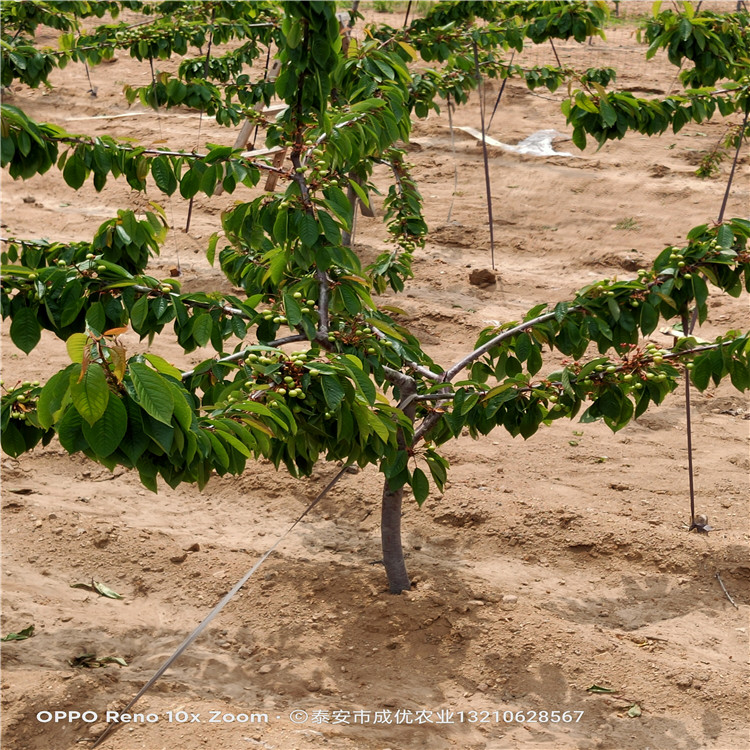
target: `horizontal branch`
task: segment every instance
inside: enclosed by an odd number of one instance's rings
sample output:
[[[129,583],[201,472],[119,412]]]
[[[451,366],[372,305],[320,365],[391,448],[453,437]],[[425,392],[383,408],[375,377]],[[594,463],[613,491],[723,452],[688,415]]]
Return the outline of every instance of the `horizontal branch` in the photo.
[[[442,374],[435,373],[428,368],[410,360],[402,358],[403,365],[426,378],[435,382],[442,382],[443,378]],[[371,329],[376,338],[382,341],[388,340],[387,336],[375,326],[371,325]]]
[[[551,319],[555,317],[555,312],[550,312],[520,324],[497,335],[480,347],[464,357],[446,371],[442,379],[447,382],[453,379],[458,373],[491,349],[503,341],[516,335],[533,326]],[[577,308],[570,307],[569,311]]]
[[[230,364],[244,360],[253,350],[248,348],[227,356],[215,360],[215,364]],[[308,340],[306,336],[302,334],[295,334],[275,340],[263,346],[277,348],[286,344],[304,341]],[[181,372],[181,380],[185,380],[195,375],[195,369]]]
[[[211,310],[212,309],[218,309],[228,314],[242,318],[246,320],[253,320],[253,316],[237,308],[227,305],[216,303],[205,302],[197,300],[183,299],[181,297],[180,301],[188,306]],[[133,285],[131,288],[138,292],[147,294],[154,293],[160,296],[175,298],[180,298],[180,295],[174,292],[164,292],[159,289],[140,285]]]
[[[131,40],[123,41],[107,40],[95,45],[74,46],[66,50],[45,50],[46,54],[57,57],[61,57],[70,56],[75,53],[105,49],[126,49],[141,40]],[[278,24],[270,22],[263,23],[243,24],[243,28],[248,28],[277,27]],[[125,31],[137,27],[155,23],[164,19],[162,18],[152,21],[151,19],[126,27]],[[200,26],[201,30],[206,29],[212,29],[211,25],[206,25],[196,22],[195,26]],[[229,24],[217,25],[219,26],[236,25],[236,21]],[[185,29],[178,28],[179,32]],[[121,30],[114,29],[117,33]]]
[[[675,351],[660,355],[663,360],[676,360],[734,344],[738,339],[727,340],[679,351]],[[414,445],[427,434],[437,421],[441,418],[441,414],[433,411],[425,417],[418,429],[414,433],[412,445]],[[436,393],[430,394],[415,395],[411,400],[416,401],[427,401],[446,402],[455,398],[456,393]],[[533,390],[532,385],[518,387],[518,392],[527,392]],[[552,381],[548,384],[561,388],[563,384],[558,381]],[[533,323],[538,323],[540,319],[535,319],[523,325],[527,326]],[[625,365],[616,367],[615,373],[624,369]],[[514,331],[518,331],[520,327],[504,332],[510,334]],[[642,361],[651,361],[654,357],[645,357]],[[575,382],[575,376],[570,382]],[[482,393],[487,391],[474,391]]]
[[[172,156],[199,160],[207,158],[208,154],[203,154],[195,152],[187,152],[155,149],[127,146],[118,143],[110,144],[99,142],[98,144],[93,142],[94,138],[89,140],[72,136],[63,136],[57,137],[41,134],[42,139],[49,141],[92,146],[99,145],[129,152],[137,151],[139,155],[142,154],[158,156]],[[241,156],[223,158],[219,157],[216,161],[235,161],[243,163],[248,163],[261,170],[277,173],[283,176],[291,176],[287,170],[260,162],[252,161]]]

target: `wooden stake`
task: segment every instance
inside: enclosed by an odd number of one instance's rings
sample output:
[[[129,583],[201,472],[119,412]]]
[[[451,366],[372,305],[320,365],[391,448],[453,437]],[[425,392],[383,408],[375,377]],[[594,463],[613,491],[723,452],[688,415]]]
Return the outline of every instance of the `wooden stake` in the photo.
[[[492,206],[491,183],[490,178],[487,147],[486,136],[484,102],[484,98],[482,94],[482,80],[479,65],[477,41],[473,41],[473,48],[478,91],[480,98],[480,114],[483,152],[487,203],[490,235],[491,263],[492,270],[495,270],[494,254],[494,226]]]

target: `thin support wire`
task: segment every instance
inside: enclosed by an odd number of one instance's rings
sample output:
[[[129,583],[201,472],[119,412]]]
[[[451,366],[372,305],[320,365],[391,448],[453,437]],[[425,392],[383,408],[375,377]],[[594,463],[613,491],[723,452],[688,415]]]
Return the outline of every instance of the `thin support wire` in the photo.
[[[447,96],[447,105],[451,142],[451,147],[453,159],[454,171],[454,182],[450,205],[447,216],[446,222],[448,225],[451,221],[452,212],[454,207],[458,184],[458,170],[455,143],[455,133],[453,125],[452,110],[452,103],[450,95],[449,93]]]

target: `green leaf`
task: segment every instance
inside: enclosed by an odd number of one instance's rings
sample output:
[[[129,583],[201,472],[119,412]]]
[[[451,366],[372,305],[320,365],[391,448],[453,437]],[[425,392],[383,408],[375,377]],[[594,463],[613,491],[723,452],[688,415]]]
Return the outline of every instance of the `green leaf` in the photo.
[[[411,57],[412,61],[416,61],[418,59],[418,55],[416,49],[411,45],[403,41],[399,41],[398,43],[401,48],[405,50]]]
[[[659,317],[658,313],[654,307],[648,303],[644,301],[641,306],[640,321],[640,325],[643,335],[647,336],[657,328]]]
[[[160,356],[152,353],[145,353],[144,358],[151,363],[158,372],[169,375],[178,380],[181,380],[182,374],[179,369]]]
[[[97,456],[102,457],[109,456],[117,449],[127,430],[127,412],[121,400],[115,396],[110,396],[104,414],[92,426],[86,423],[82,424],[82,431],[87,441]]]
[[[70,371],[66,369],[55,374],[43,387],[37,403],[37,416],[42,427],[49,429],[61,416],[60,411],[68,393],[70,386]]]
[[[280,246],[285,244],[287,237],[287,229],[288,215],[286,210],[282,209],[278,211],[274,224],[272,233],[274,239]]]
[[[530,374],[534,375],[542,368],[543,362],[542,355],[540,349],[535,346],[532,348],[527,361],[527,369]]]
[[[35,626],[33,624],[17,632],[12,632],[1,638],[0,637],[0,641],[4,642],[26,640],[34,635]]]
[[[320,380],[326,402],[331,411],[336,410],[340,404],[345,394],[344,389],[338,380],[335,376],[323,376]]]
[[[187,432],[192,428],[195,415],[192,407],[190,403],[188,393],[174,383],[167,381],[172,391],[174,402],[174,416],[181,427]]]
[[[76,409],[80,415],[88,424],[92,425],[101,418],[105,411],[109,400],[110,393],[103,367],[96,363],[90,363],[79,379],[73,375],[70,387],[71,398]]]
[[[205,346],[210,340],[213,329],[213,320],[209,313],[202,313],[195,316],[192,328],[192,337],[199,346]]]
[[[167,156],[162,155],[153,159],[151,163],[151,169],[152,175],[157,186],[161,191],[171,196],[177,188],[177,181],[171,164]]]
[[[76,583],[70,585],[71,588],[82,589],[96,593],[107,598],[116,599],[121,599],[125,598],[102,583],[92,579],[91,583],[86,583],[82,582]]]
[[[302,38],[302,30],[303,32],[302,24],[298,22],[292,22],[290,25],[289,31],[286,37],[286,46],[292,49],[297,48]]]
[[[88,339],[85,333],[74,333],[66,341],[66,348],[72,362],[81,364],[83,360],[83,355]]]
[[[745,365],[737,359],[732,359],[729,365],[730,378],[733,386],[741,392],[746,390],[750,385],[750,375]]]
[[[613,689],[608,688],[595,684],[586,689],[587,692],[596,693],[616,693],[617,691]]]
[[[130,318],[133,329],[138,333],[145,333],[144,326],[148,317],[148,302],[149,304],[148,298],[144,295],[139,298],[133,305],[130,312]]]
[[[370,426],[378,437],[387,444],[389,436],[389,432],[387,427],[379,416],[379,415],[368,409],[367,412],[367,419]]]
[[[693,30],[693,26],[688,18],[683,17],[680,21],[679,25],[679,29],[680,35],[683,41],[686,41],[691,35]]]
[[[354,179],[350,179],[349,184],[364,205],[368,208],[370,207],[369,197],[367,193],[359,183]]]
[[[732,228],[729,224],[724,224],[719,227],[717,234],[717,242],[721,247],[726,249],[731,248],[734,241],[734,236]]]
[[[106,313],[103,304],[100,302],[95,302],[89,307],[85,317],[87,327],[98,335],[102,334],[106,323]]]
[[[111,589],[102,583],[94,580],[93,585],[95,591],[106,598],[119,599],[125,598]]]
[[[137,396],[136,400],[145,411],[155,419],[170,426],[174,407],[173,396],[168,384],[160,375],[141,363],[134,362],[130,364],[129,369],[130,378]]]
[[[209,439],[213,450],[213,453],[220,466],[226,469],[229,467],[229,456],[223,444],[214,432],[206,429],[204,432]]]
[[[586,146],[586,136],[585,132],[583,128],[579,126],[574,128],[572,136],[572,140],[575,146],[577,146],[580,150],[584,150]]]
[[[600,98],[600,110],[602,121],[609,127],[613,126],[617,121],[617,113],[606,98]]]
[[[77,154],[73,154],[67,161],[63,170],[63,178],[68,185],[75,190],[78,190],[83,184],[86,178],[86,166]]]
[[[429,482],[424,472],[419,468],[415,468],[412,476],[411,485],[413,490],[415,499],[420,507],[427,498],[429,494]]]
[[[201,180],[201,174],[196,168],[191,168],[185,172],[180,182],[180,186],[179,190],[182,197],[186,199],[192,198],[199,191]]]
[[[57,429],[59,441],[65,450],[69,453],[85,450],[89,447],[83,435],[82,428],[83,420],[76,409],[67,409],[59,423]]]
[[[301,307],[297,301],[291,294],[285,292],[283,295],[284,309],[288,322],[292,326],[297,326],[302,319]]]
[[[339,226],[330,214],[322,210],[318,210],[318,219],[323,229],[325,236],[329,243],[336,245],[340,244],[341,240],[341,234]]]
[[[23,307],[17,311],[13,317],[10,329],[10,335],[13,342],[18,348],[26,354],[28,354],[35,348],[41,337],[41,329],[35,313],[31,308]]]
[[[516,339],[515,350],[515,354],[520,362],[524,362],[528,357],[532,347],[531,337],[524,331],[520,333]]]
[[[708,387],[712,373],[712,364],[710,356],[706,355],[696,358],[691,374],[691,379],[696,388],[700,391],[704,391]]]
[[[361,361],[353,355],[345,355],[345,359],[349,361],[343,363],[349,373],[357,383],[358,388],[363,394],[370,405],[374,404],[376,397],[376,390],[375,385],[369,376],[363,371]]]
[[[303,245],[310,247],[313,246],[318,239],[320,233],[318,223],[312,215],[304,213],[300,219],[298,229],[299,237]]]

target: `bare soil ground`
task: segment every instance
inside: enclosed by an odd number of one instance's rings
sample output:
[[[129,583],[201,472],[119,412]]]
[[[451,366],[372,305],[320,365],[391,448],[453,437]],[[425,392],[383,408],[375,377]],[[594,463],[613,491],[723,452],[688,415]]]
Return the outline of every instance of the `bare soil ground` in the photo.
[[[480,443],[465,437],[445,448],[452,466],[446,495],[405,507],[405,541],[414,590],[398,598],[387,594],[379,549],[379,475],[374,468],[346,477],[292,534],[200,639],[135,709],[159,715],[159,722],[126,726],[104,746],[113,750],[218,748],[410,750],[543,748],[593,750],[740,750],[750,747],[747,716],[750,567],[748,560],[748,401],[728,386],[693,395],[697,506],[717,529],[709,535],[690,534],[683,390],[614,436],[603,424],[558,423],[524,442],[499,430]],[[310,480],[295,481],[261,462],[236,479],[213,479],[205,490],[161,487],[157,497],[142,488],[133,472],[110,472],[53,444],[15,461],[3,456],[2,634],[35,624],[33,639],[3,645],[3,748],[14,750],[86,747],[103,724],[38,722],[40,710],[105,711],[125,704],[225,592],[283,532],[338,468],[324,463]],[[458,134],[453,154],[446,113],[415,123],[409,156],[421,185],[431,232],[400,305],[433,355],[446,365],[467,350],[487,321],[517,319],[536,302],[565,300],[578,288],[600,277],[628,277],[695,225],[716,219],[729,169],[710,181],[695,177],[695,155],[710,149],[726,130],[723,123],[705,123],[654,139],[636,135],[580,154],[569,141],[557,94],[534,95],[510,81],[490,133],[510,145],[543,128],[562,132],[556,147],[575,156],[531,157],[490,149],[499,284],[482,290],[468,283],[470,271],[489,267],[489,247],[480,143]],[[231,144],[236,135],[187,110],[158,114],[125,104],[121,85],[146,81],[147,68],[121,53],[115,63],[93,69],[94,99],[80,65],[55,73],[51,92],[14,89],[4,98],[36,119],[57,122],[73,132],[131,137],[138,143],[188,148],[208,142]],[[84,240],[120,207],[144,208],[162,195],[137,196],[120,180],[97,194],[89,183],[72,195],[56,171],[21,184],[3,177],[3,236]],[[224,209],[252,195],[244,187],[231,196],[196,199],[189,235],[182,232],[188,207],[177,197],[162,202],[175,228],[151,270],[158,277],[179,263],[185,289],[230,289],[202,252]],[[580,67],[611,62],[621,67],[619,86],[647,92],[669,92],[677,72],[660,57],[646,65],[629,21],[615,26],[591,47],[559,44],[560,53]],[[45,378],[68,362],[63,343],[47,336],[28,358],[4,346],[4,380]],[[717,295],[700,336],[748,326],[748,303]],[[384,245],[381,223],[360,217],[355,244],[366,258]],[[742,216],[748,209],[748,161],[743,158],[726,215]],[[129,666],[74,670],[67,661],[84,653],[124,656]],[[165,334],[152,346],[185,370],[211,352],[184,354]],[[94,577],[126,597],[116,602],[70,586]],[[455,124],[480,127],[477,95],[455,113]],[[578,722],[545,723],[541,711],[581,711]],[[211,721],[211,714],[267,714],[245,722]],[[200,714],[200,723],[169,722],[167,711]],[[147,347],[132,334],[124,337],[131,353]],[[289,720],[293,708],[309,713],[305,724]],[[738,606],[735,610],[719,587],[718,572]],[[597,683],[616,692],[596,695],[586,690]],[[489,83],[486,98],[493,104],[498,86]]]

